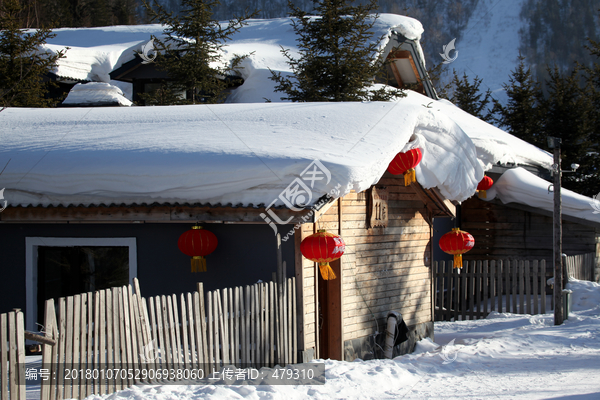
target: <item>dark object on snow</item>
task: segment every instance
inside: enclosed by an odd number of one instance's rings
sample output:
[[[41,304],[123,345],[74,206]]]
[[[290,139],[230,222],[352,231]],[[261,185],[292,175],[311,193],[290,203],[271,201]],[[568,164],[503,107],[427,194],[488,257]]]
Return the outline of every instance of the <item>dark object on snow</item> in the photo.
[[[397,321],[395,329],[394,342],[393,346],[396,346],[408,340],[408,334],[409,330],[406,324],[403,319],[402,315],[398,312],[393,311],[388,313],[387,318],[391,315],[395,316]]]

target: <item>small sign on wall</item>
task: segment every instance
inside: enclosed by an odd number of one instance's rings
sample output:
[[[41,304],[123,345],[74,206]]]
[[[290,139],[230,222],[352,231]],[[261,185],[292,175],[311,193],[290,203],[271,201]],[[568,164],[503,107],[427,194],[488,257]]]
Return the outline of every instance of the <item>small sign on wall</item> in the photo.
[[[367,228],[369,229],[377,227],[388,227],[388,190],[384,187],[377,188],[373,185],[369,190],[368,196],[367,219]]]

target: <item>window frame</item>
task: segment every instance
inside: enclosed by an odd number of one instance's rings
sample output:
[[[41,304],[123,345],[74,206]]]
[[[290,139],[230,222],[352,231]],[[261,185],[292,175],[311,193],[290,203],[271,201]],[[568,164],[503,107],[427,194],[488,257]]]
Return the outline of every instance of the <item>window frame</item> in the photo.
[[[137,275],[137,246],[135,237],[110,237],[106,238],[91,237],[87,238],[63,237],[26,237],[26,329],[30,331],[37,332],[39,327],[36,324],[37,308],[38,268],[38,247],[82,247],[86,246],[119,247],[128,247],[129,251],[129,283],[133,286],[133,280]]]

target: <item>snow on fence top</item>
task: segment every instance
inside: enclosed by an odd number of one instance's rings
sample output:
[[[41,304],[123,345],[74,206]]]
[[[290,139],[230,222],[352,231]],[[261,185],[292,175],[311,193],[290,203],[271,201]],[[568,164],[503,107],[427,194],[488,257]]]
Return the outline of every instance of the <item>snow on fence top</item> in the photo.
[[[63,28],[54,30],[56,37],[49,39],[43,49],[52,52],[57,52],[68,47],[65,58],[58,61],[58,66],[55,72],[58,76],[75,80],[109,82],[109,73],[135,58],[135,52],[142,52],[142,46],[150,40],[152,35],[162,38],[164,27],[158,24],[148,25],[114,26],[91,28]],[[286,59],[281,53],[281,47],[291,50],[292,55],[297,56],[296,37],[291,25],[290,18],[264,19],[249,20],[247,25],[231,37],[232,40],[225,43],[223,61],[228,63],[235,54],[249,54],[241,72],[244,79],[260,77],[263,84],[274,85],[267,79],[268,67],[275,71],[285,72],[289,70]],[[384,48],[392,31],[397,31],[409,39],[418,41],[423,31],[422,23],[412,18],[391,14],[381,14],[373,29],[374,38],[385,37],[380,47]],[[237,102],[264,102],[262,97],[249,98],[239,95]],[[280,101],[278,96],[272,101]],[[269,96],[274,93],[271,89]]]
[[[9,108],[0,113],[1,130],[0,167],[6,168],[0,178],[0,188],[6,187],[4,194],[10,205],[69,205],[155,203],[199,203],[243,205],[269,205],[315,159],[320,160],[331,173],[331,181],[316,182],[311,203],[340,184],[341,196],[352,190],[363,191],[378,181],[395,155],[418,145],[423,151],[423,160],[416,169],[417,181],[426,188],[437,187],[447,199],[461,201],[473,195],[486,165],[508,158],[517,162],[527,161],[539,165],[551,163],[550,155],[488,124],[477,124],[472,117],[452,106],[409,91],[408,96],[395,102],[349,103],[276,103],[201,105],[158,107],[34,109]],[[490,143],[497,145],[498,152],[488,148]]]

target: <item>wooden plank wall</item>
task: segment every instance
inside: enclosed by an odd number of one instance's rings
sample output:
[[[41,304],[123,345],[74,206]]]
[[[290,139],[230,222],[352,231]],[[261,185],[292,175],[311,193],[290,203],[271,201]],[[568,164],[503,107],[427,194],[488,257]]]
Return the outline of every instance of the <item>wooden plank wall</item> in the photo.
[[[387,313],[393,310],[401,312],[408,326],[434,320],[431,314],[431,228],[424,216],[426,212],[423,204],[411,187],[405,187],[403,179],[393,178],[382,178],[376,186],[386,186],[389,194],[388,207],[388,227],[382,228],[366,229],[367,198],[365,193],[347,195],[342,201],[343,214],[342,231],[347,246],[343,261],[345,279],[343,283],[344,315],[344,341],[373,334],[377,328],[379,332],[384,332]]]
[[[475,237],[475,247],[463,256],[465,260],[506,259],[551,260],[553,245],[552,219],[551,217],[509,207],[490,203],[474,197],[462,202],[462,229],[467,231]],[[563,220],[563,252],[568,255],[572,255],[596,252],[596,237],[595,228]]]
[[[342,236],[346,244],[346,252],[342,258],[343,278],[342,306],[343,314],[343,341],[367,336],[384,330],[387,313],[393,310],[401,312],[407,324],[412,325],[433,320],[431,298],[431,228],[424,216],[426,212],[423,204],[411,187],[405,187],[402,178],[383,178],[376,187],[385,186],[389,192],[389,223],[387,228],[366,229],[367,203],[366,193],[351,193],[342,198]],[[316,329],[315,296],[316,279],[314,263],[303,258],[302,263],[304,303],[304,349],[318,346],[315,336]],[[302,224],[302,238],[312,234],[317,228],[339,233],[337,201],[320,219],[316,224]]]

